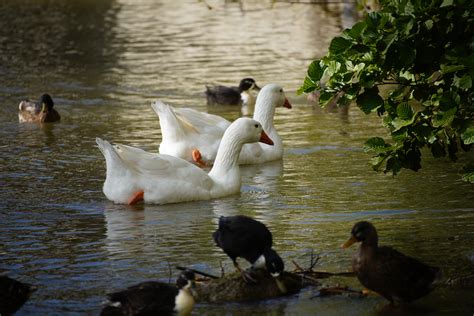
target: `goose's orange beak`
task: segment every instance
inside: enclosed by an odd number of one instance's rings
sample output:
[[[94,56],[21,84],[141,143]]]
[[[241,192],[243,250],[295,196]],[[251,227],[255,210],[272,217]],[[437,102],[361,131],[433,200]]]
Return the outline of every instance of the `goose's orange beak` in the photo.
[[[274,145],[274,143],[264,131],[262,129],[260,140],[259,138],[259,142],[260,142],[270,145]]]
[[[289,99],[285,98],[285,101],[283,105],[285,108],[291,109],[292,107],[292,106],[288,100]]]

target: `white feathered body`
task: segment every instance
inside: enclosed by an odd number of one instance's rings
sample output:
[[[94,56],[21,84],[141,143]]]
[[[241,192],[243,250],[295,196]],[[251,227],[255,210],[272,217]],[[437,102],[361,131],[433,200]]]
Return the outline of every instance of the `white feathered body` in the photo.
[[[119,144],[113,145],[97,137],[96,141],[105,158],[107,167],[106,178],[103,187],[103,191],[107,198],[116,203],[126,204],[135,192],[143,191],[145,203],[163,204],[210,199],[238,193],[241,185],[241,179],[240,170],[237,162],[239,154],[244,143],[258,141],[262,130],[261,125],[254,120],[247,118],[242,118],[233,123],[234,127],[228,128],[222,140],[215,163],[209,174],[193,164],[180,158],[168,155],[149,153],[138,148]],[[240,131],[242,125],[248,129],[253,128],[250,132]],[[257,124],[260,132],[253,130]]]
[[[195,148],[200,151],[203,161],[210,164],[215,160],[220,142],[226,128],[230,125],[229,121],[219,116],[206,113],[187,108],[175,108],[158,101],[151,105],[159,117],[162,135],[162,142],[159,148],[159,152],[181,158],[193,162],[192,152]],[[281,159],[283,155],[283,143],[273,124],[273,117],[275,113],[275,108],[285,104],[286,98],[281,87],[275,84],[268,84],[258,94],[253,118],[262,124],[265,131],[274,142],[273,146],[261,143],[244,144],[239,157],[239,164],[250,164],[261,163]]]

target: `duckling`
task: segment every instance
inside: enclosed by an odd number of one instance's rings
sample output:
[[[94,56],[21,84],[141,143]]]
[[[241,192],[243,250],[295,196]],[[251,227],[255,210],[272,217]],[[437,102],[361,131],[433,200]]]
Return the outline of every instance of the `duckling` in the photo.
[[[0,276],[0,315],[10,315],[14,314],[17,310],[21,308],[31,295],[37,288],[32,285],[20,282],[6,276]]]
[[[195,302],[192,294],[189,288],[194,287],[195,275],[193,272],[188,270],[181,273],[176,282],[176,286],[166,283],[150,281],[137,284],[121,291],[108,294],[108,299],[107,306],[103,308],[100,315],[106,316],[115,315],[189,315],[193,308]]]
[[[54,102],[49,94],[43,94],[40,99],[38,103],[31,102],[28,100],[24,100],[20,102],[19,107],[19,115],[18,113],[20,123],[27,122],[39,122],[44,123],[51,122],[55,122],[60,120],[60,116],[58,112],[54,108],[53,110]]]
[[[362,243],[358,251],[353,258],[352,265],[353,269],[362,285],[386,298],[393,304],[397,304],[410,302],[428,294],[433,290],[434,283],[441,275],[439,268],[427,265],[411,257],[405,255],[390,247],[379,247],[377,231],[373,225],[366,221],[362,221],[355,224],[352,229],[350,239],[341,246],[346,248],[357,242]]]
[[[247,216],[241,215],[236,216],[220,217],[219,220],[218,228],[213,234],[213,238],[217,246],[221,248],[231,259],[235,267],[242,275],[245,281],[256,282],[249,273],[241,269],[237,261],[237,257],[245,258],[255,269],[266,268],[272,276],[278,277],[284,269],[284,263],[280,256],[272,248],[272,234],[264,224]]]
[[[206,86],[206,90],[205,92],[207,99],[208,104],[236,105],[239,105],[252,107],[255,103],[255,97],[248,91],[252,89],[259,91],[260,89],[253,78],[245,78],[240,81],[239,87],[228,87],[219,85],[212,87]]]

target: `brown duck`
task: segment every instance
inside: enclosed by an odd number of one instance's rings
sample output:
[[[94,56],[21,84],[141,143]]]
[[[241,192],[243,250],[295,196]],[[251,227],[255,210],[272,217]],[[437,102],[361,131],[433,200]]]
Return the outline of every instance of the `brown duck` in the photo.
[[[350,239],[341,246],[346,248],[357,242],[361,242],[361,246],[353,257],[352,265],[353,269],[362,285],[386,298],[393,304],[397,304],[410,302],[428,294],[433,290],[433,284],[441,275],[440,268],[429,266],[411,257],[405,255],[390,247],[379,247],[377,231],[371,223],[362,221],[355,224],[352,229]]]
[[[18,113],[20,123],[27,122],[41,122],[39,123],[55,122],[60,120],[60,116],[58,112],[54,108],[53,110],[54,102],[49,94],[43,94],[37,104],[28,100],[24,100],[20,102],[19,107],[19,115]]]

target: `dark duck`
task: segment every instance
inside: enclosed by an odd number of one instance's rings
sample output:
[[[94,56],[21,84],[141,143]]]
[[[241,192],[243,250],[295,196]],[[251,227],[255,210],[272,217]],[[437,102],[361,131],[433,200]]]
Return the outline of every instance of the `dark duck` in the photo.
[[[181,316],[190,314],[193,308],[195,301],[190,289],[194,287],[195,275],[192,271],[185,271],[180,274],[175,285],[160,282],[150,281],[137,284],[121,291],[108,294],[108,299],[107,306],[104,307],[101,313],[102,316],[115,315],[177,315]]]
[[[0,315],[12,315],[21,308],[31,295],[36,289],[34,286],[24,283],[15,280],[6,276],[0,276]]]
[[[352,229],[350,239],[341,246],[346,248],[357,242],[361,242],[361,246],[353,257],[352,264],[353,269],[362,285],[372,291],[376,292],[394,304],[407,303],[426,295],[433,290],[435,281],[439,278],[441,274],[439,268],[427,265],[411,257],[405,255],[390,247],[384,246],[378,247],[378,236],[375,228],[370,222],[362,221],[355,224]]]
[[[238,256],[243,258],[249,262],[254,269],[265,268],[273,277],[278,277],[284,269],[284,262],[280,257],[272,248],[272,234],[264,224],[247,216],[237,215],[238,216],[219,217],[218,229],[213,234],[213,238],[217,246],[221,248],[229,256],[237,270],[239,270],[245,281],[256,282],[249,273],[241,269],[237,261]]]
[[[60,116],[58,112],[54,108],[53,110],[54,102],[49,94],[43,94],[37,104],[28,100],[24,100],[20,102],[19,107],[19,115],[18,113],[20,123],[27,122],[37,122],[44,123],[55,122],[60,120]]]
[[[211,87],[206,86],[206,95],[208,104],[235,105],[246,105],[250,106],[254,105],[255,101],[255,97],[248,91],[252,89],[259,91],[261,89],[257,85],[254,79],[250,78],[245,78],[240,81],[239,87],[229,87],[220,85]]]

